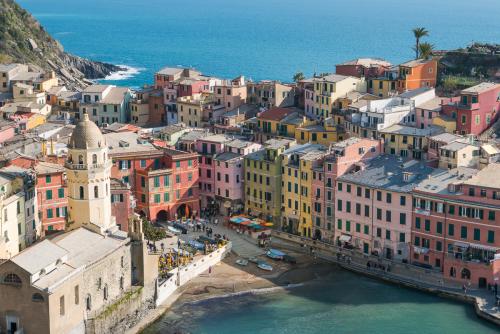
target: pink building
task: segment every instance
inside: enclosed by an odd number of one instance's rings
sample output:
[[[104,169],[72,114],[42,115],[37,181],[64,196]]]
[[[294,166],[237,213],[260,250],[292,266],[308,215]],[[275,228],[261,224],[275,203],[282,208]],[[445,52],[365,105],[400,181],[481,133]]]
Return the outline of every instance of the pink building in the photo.
[[[500,110],[500,84],[485,82],[461,91],[460,96],[443,102],[443,113],[448,116],[456,119],[457,131],[461,134],[470,134],[479,135],[492,125],[498,117],[498,113]]]
[[[417,106],[416,107],[415,115],[416,127],[423,129],[427,128],[431,126],[434,118],[440,115],[442,108],[442,98],[439,97],[435,97]]]
[[[312,212],[313,222],[315,229],[313,235],[322,240],[327,242],[334,243],[335,239],[335,223],[334,219],[335,211],[335,190],[337,177],[342,175],[354,168],[356,163],[363,163],[368,161],[381,154],[383,147],[381,141],[362,138],[353,137],[333,145],[330,149],[330,153],[324,158],[320,167],[313,170],[312,192],[315,197],[317,204],[313,208]]]
[[[306,88],[304,90],[304,108],[306,115],[316,117],[317,115],[314,110],[315,99],[314,86],[310,86],[312,87]]]
[[[2,120],[0,122],[0,144],[1,144],[15,136],[15,133],[16,123]]]
[[[219,211],[219,206],[215,199],[214,194],[216,194],[215,182],[216,178],[215,171],[215,162],[214,160],[215,156],[224,152],[224,144],[232,139],[230,137],[223,135],[209,135],[198,139],[195,144],[196,150],[200,155],[199,158],[199,183],[201,208],[205,208],[205,212],[212,215]]]
[[[214,90],[214,98],[217,105],[224,105],[225,111],[229,111],[246,103],[247,97],[247,88],[244,77],[240,76],[232,80],[226,80],[222,81],[219,85],[215,85]]]
[[[131,192],[131,187],[120,180],[112,178],[110,187],[111,193],[111,205],[112,215],[116,218],[116,222],[120,229],[124,231],[128,231],[129,221],[133,215],[136,204]]]
[[[413,245],[411,258],[413,263],[442,270],[445,279],[465,283],[470,283],[481,288],[485,288],[490,284],[494,284],[500,277],[500,205],[500,184],[498,180],[498,170],[500,164],[492,164],[480,171],[464,168],[449,170],[436,170],[431,177],[421,182],[413,192],[414,200],[413,230],[412,241]]]
[[[357,168],[337,178],[337,184],[335,192],[336,204],[335,216],[336,222],[336,238],[339,244],[350,246],[360,250],[364,253],[400,261],[408,261],[410,256],[412,205],[411,191],[418,183],[427,178],[433,169],[415,160],[405,162],[391,155],[383,155],[375,158],[366,164],[357,164]]]

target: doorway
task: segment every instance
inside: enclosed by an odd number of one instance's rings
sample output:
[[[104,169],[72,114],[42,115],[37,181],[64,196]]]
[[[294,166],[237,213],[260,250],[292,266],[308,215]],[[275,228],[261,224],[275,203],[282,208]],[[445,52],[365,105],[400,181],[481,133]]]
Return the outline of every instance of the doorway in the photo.
[[[481,288],[486,288],[487,284],[487,282],[486,278],[482,277],[480,277],[478,281],[478,287]]]

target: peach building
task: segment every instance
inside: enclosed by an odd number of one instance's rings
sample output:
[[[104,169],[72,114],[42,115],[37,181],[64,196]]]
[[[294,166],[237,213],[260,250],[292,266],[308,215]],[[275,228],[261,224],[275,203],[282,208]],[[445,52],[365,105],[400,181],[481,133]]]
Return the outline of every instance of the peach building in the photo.
[[[335,234],[338,244],[349,246],[359,249],[364,253],[399,261],[408,261],[410,256],[411,228],[412,202],[411,192],[415,186],[432,172],[432,168],[426,166],[422,163],[414,160],[405,162],[391,155],[383,155],[375,158],[366,164],[357,164],[354,169],[338,178],[335,193],[336,201],[335,218],[337,223]]]
[[[481,171],[464,167],[450,170],[437,170],[427,179],[421,182],[413,191],[414,203],[412,242],[412,262],[424,266],[442,270],[445,279],[466,283],[470,283],[481,288],[485,288],[500,278],[500,205],[500,186],[497,173],[500,163],[489,165]]]
[[[400,94],[408,90],[412,90],[424,87],[435,87],[437,82],[437,61],[433,59],[430,60],[419,59],[415,60],[412,60],[399,65],[399,78],[397,84],[397,89]]]

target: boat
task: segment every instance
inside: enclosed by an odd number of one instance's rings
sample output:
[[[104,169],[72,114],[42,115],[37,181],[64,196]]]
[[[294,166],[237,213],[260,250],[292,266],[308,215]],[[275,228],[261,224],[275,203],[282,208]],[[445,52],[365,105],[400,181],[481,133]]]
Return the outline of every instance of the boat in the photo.
[[[266,253],[267,256],[272,259],[277,260],[282,260],[283,258],[286,254],[278,250],[274,249],[269,249]]]
[[[234,262],[236,262],[236,264],[243,266],[247,266],[248,264],[248,260],[242,259],[238,259]]]
[[[169,226],[168,225],[167,230],[170,232],[176,235],[178,235],[182,233],[182,231],[171,226]]]
[[[269,264],[267,262],[261,261],[257,264],[257,267],[263,270],[270,271],[274,270],[273,269],[273,267]]]
[[[252,257],[248,259],[250,262],[255,263],[257,264],[260,260],[256,257]]]
[[[188,244],[194,248],[198,250],[203,250],[205,249],[205,245],[204,244],[194,240],[190,240],[189,242],[188,240]]]

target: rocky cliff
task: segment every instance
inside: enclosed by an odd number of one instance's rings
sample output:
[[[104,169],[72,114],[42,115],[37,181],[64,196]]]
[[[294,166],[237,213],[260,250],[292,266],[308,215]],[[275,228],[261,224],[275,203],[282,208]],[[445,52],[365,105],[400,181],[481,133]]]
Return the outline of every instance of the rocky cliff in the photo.
[[[32,15],[22,8],[13,0],[0,0],[0,63],[13,62],[31,64],[35,67],[39,67],[45,70],[54,70],[58,75],[68,86],[73,87],[83,86],[88,83],[88,79],[96,79],[103,78],[113,72],[120,70],[122,69],[117,66],[105,63],[93,61],[69,54],[65,52],[61,44],[49,35],[37,20]]]

